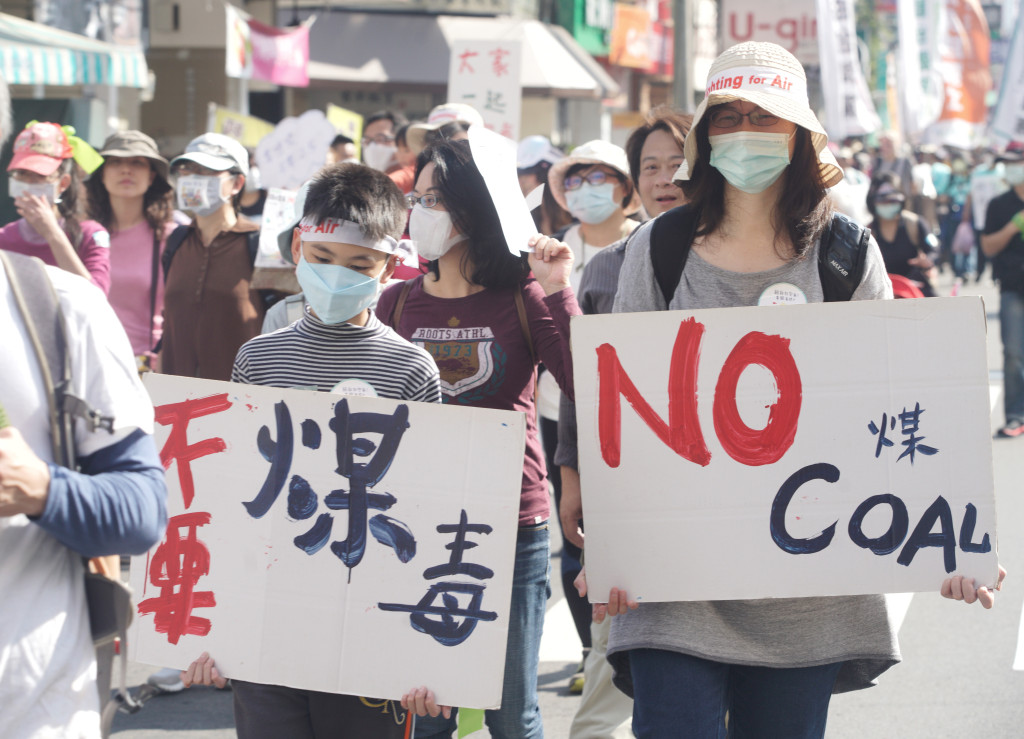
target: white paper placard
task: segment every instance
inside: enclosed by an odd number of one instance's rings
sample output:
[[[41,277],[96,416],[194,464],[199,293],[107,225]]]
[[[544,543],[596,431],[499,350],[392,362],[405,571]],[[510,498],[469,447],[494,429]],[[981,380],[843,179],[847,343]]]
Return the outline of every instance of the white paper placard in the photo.
[[[478,125],[472,125],[469,130],[468,135],[474,162],[481,173],[497,212],[509,250],[514,255],[531,251],[528,240],[538,232],[518,183],[516,164],[516,146],[514,142]]]
[[[468,104],[480,113],[486,127],[516,142],[519,137],[522,100],[521,74],[522,64],[522,43],[517,40],[506,39],[500,40],[455,39],[450,42],[450,55],[447,102]]]
[[[819,304],[574,317],[572,331],[588,582],[592,599],[601,600],[614,585],[645,601],[716,600],[938,590],[950,570],[994,585],[997,562],[984,306],[979,297]]]
[[[396,700],[413,687],[429,686],[442,704],[487,708],[500,703],[520,494],[525,423],[523,414],[244,385],[151,374],[145,380],[157,410],[157,444],[167,471],[170,522],[167,537],[148,554],[133,558],[131,577],[137,610],[129,642],[132,660],[182,669],[206,650],[226,676],[262,683]],[[193,495],[181,481],[191,473]]]
[[[297,192],[278,188],[270,188],[267,193],[260,225],[259,249],[254,266],[268,268],[294,268],[293,264],[284,260],[281,255],[278,239],[278,234],[286,225],[294,220],[295,203]]]

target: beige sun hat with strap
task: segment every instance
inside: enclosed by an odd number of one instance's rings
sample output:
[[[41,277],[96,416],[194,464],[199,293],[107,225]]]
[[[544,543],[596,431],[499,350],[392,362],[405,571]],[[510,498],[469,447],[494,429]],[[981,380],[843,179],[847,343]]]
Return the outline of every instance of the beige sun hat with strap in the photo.
[[[766,42],[746,42],[731,47],[718,56],[712,64],[708,75],[704,99],[697,108],[692,125],[684,143],[684,160],[672,179],[677,182],[688,180],[698,159],[697,134],[699,124],[709,107],[736,100],[743,100],[754,104],[769,112],[804,128],[810,133],[813,146],[817,154],[825,187],[832,187],[843,179],[843,171],[828,148],[828,136],[809,105],[805,70],[796,57],[777,44]]]

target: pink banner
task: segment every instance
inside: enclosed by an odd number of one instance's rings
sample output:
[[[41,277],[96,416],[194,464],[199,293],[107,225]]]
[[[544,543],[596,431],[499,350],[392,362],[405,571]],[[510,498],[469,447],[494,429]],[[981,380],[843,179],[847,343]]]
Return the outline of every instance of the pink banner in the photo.
[[[282,30],[245,17],[232,6],[227,5],[227,47],[226,74],[232,77],[263,80],[283,86],[308,87],[309,35],[309,25],[304,25],[292,30]]]

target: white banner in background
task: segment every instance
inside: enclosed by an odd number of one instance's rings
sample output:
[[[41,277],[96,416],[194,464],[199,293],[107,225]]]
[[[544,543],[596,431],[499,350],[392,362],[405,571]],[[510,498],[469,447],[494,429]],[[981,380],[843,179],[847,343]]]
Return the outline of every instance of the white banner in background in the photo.
[[[831,140],[840,143],[849,136],[857,136],[877,131],[881,125],[859,62],[855,29],[854,0],[817,0],[818,10],[818,41],[820,48],[821,79],[826,109],[825,126]]]
[[[1024,141],[1024,31],[1019,23],[1012,38],[998,99],[992,118],[991,129],[994,136],[998,139],[1000,144],[1004,144],[1011,140]]]
[[[935,591],[953,571],[994,586],[998,570],[984,305],[980,298],[933,298],[575,317],[572,326],[580,469],[586,529],[588,587],[600,597],[615,586],[644,601],[716,600]]]
[[[429,686],[442,704],[492,709],[500,704],[520,495],[526,417],[519,413],[225,383],[149,373],[144,381],[156,407],[156,440],[167,475],[169,520],[166,538],[148,553],[132,559],[131,581],[137,608],[129,642],[132,660],[183,669],[204,651],[211,654],[226,677],[313,690],[395,700],[416,686]]]

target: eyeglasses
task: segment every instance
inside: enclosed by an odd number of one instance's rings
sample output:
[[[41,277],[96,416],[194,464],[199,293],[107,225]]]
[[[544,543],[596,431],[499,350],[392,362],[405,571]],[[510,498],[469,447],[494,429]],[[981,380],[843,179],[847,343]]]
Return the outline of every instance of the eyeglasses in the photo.
[[[584,176],[578,175],[571,175],[566,177],[564,181],[564,189],[567,191],[572,191],[580,188],[584,181],[593,186],[598,186],[604,184],[607,180],[622,181],[617,176],[609,174],[602,170],[593,170]]]
[[[410,193],[405,196],[405,200],[408,208],[413,208],[418,202],[423,208],[430,209],[442,202],[441,198],[437,195],[433,193],[428,193],[422,196],[417,196]]]
[[[395,136],[388,134],[382,133],[376,135],[371,138],[363,138],[362,143],[365,147],[371,143],[375,143],[385,145],[395,142]]]
[[[709,114],[709,120],[711,125],[717,128],[733,128],[740,125],[745,117],[753,126],[766,127],[774,125],[779,122],[780,117],[759,109],[746,114],[730,108],[713,109]]]

